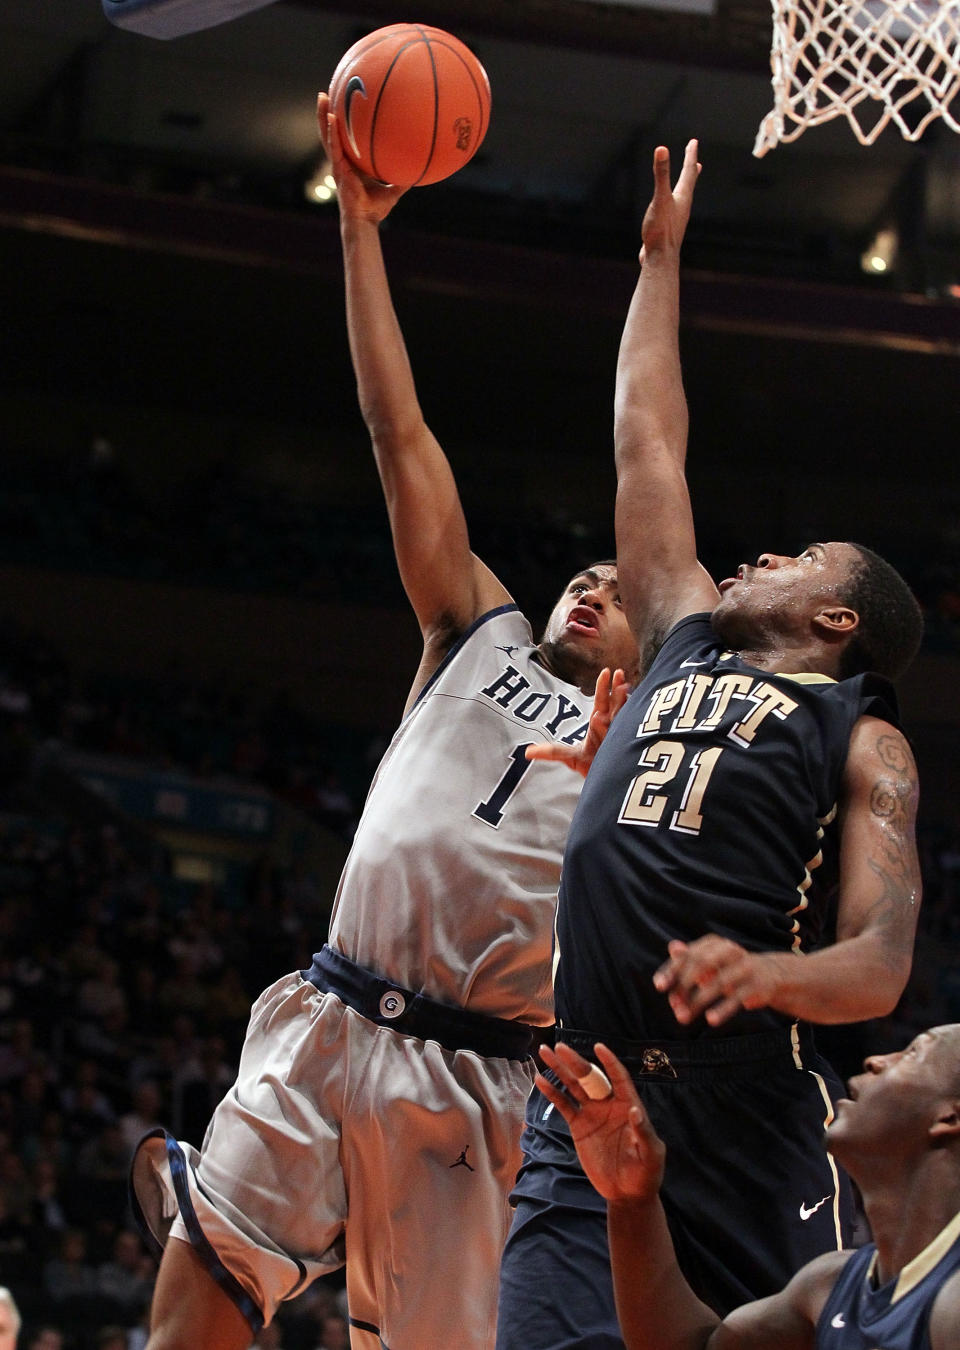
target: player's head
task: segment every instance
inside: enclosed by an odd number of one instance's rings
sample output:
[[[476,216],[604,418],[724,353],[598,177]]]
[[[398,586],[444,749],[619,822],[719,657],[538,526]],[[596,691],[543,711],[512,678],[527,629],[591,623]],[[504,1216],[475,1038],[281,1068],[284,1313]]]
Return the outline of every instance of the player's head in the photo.
[[[630,683],[636,682],[638,670],[638,648],[626,618],[620,598],[615,561],[607,560],[595,563],[577,573],[569,583],[552,611],[539,646],[544,662],[555,674],[585,690],[591,690],[598,674],[605,667],[623,669]]]
[[[842,593],[842,598],[859,616],[859,624],[844,652],[844,676],[871,669],[894,680],[905,671],[915,657],[923,635],[923,616],[915,597],[899,573],[882,557],[864,545],[849,543],[859,557],[851,570],[847,586]]]
[[[783,643],[801,648],[818,644],[837,675],[845,677],[870,669],[894,679],[908,666],[916,652],[922,633],[922,616],[912,593],[893,567],[873,551],[853,542],[812,543],[796,557],[763,553],[755,565],[741,564],[735,576],[720,583],[720,599],[711,618],[718,635],[734,650]]]
[[[862,1072],[849,1080],[847,1097],[837,1104],[836,1117],[826,1130],[827,1147],[858,1181],[877,1169],[921,1159],[932,1150],[951,1148],[960,1167],[960,1024],[948,1024],[919,1034],[903,1051],[867,1057]]]
[[[0,1286],[0,1350],[15,1350],[21,1323],[20,1315],[12,1294],[8,1288]]]

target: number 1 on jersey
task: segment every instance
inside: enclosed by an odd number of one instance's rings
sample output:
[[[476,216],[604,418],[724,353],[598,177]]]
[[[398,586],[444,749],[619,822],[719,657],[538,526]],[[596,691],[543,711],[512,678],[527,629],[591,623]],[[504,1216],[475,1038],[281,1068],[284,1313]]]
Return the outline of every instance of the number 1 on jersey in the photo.
[[[531,766],[531,761],[527,760],[525,752],[531,742],[516,745],[510,756],[506,770],[487,800],[480,802],[475,808],[472,814],[496,829],[501,822],[506,804],[517,788],[523,776]]]

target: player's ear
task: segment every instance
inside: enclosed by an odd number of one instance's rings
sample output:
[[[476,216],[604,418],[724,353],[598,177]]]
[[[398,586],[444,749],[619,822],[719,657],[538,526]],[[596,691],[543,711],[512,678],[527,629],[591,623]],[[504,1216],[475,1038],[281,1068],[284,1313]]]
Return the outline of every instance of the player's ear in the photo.
[[[814,616],[813,621],[823,637],[848,637],[853,635],[859,625],[859,616],[856,611],[837,602],[824,606]]]
[[[960,1101],[948,1099],[942,1103],[935,1120],[929,1130],[929,1135],[932,1141],[941,1146],[951,1143],[960,1138]]]

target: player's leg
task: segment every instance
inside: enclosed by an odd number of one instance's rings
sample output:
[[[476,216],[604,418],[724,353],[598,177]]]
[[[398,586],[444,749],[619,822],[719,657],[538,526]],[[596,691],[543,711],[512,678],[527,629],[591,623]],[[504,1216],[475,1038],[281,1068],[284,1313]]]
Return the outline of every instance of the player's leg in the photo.
[[[276,983],[254,1006],[235,1084],[216,1109],[201,1152],[157,1129],[139,1143],[131,1174],[133,1210],[152,1249],[163,1255],[151,1350],[179,1347],[179,1326],[193,1326],[194,1308],[201,1319],[209,1308],[230,1309],[231,1316],[210,1313],[212,1323],[228,1328],[223,1346],[247,1346],[263,1322],[271,1319],[279,1303],[296,1295],[315,1278],[340,1267],[347,1205],[340,1159],[340,1112],[347,1088],[345,1073],[352,1067],[364,1070],[340,1039],[344,1006],[295,974]],[[190,1301],[181,1300],[178,1275],[183,1274]],[[192,1345],[208,1348],[204,1338],[195,1338]]]
[[[525,1164],[515,1192],[517,1208],[501,1262],[496,1350],[622,1350],[623,1344],[616,1315],[607,1239],[605,1204],[582,1172],[565,1122],[538,1091],[533,1093],[528,1109],[524,1143]]]
[[[652,1123],[667,1145],[667,1166],[661,1194],[681,1269],[699,1297],[722,1316],[741,1304],[778,1292],[798,1269],[818,1255],[841,1247],[849,1234],[850,1186],[822,1146],[823,1132],[832,1108],[821,1076],[796,1066],[790,1056],[758,1063],[730,1062],[692,1082],[644,1084],[640,1091]]]
[[[452,1346],[460,1350],[493,1350],[496,1318],[497,1271],[511,1216],[507,1199],[520,1159],[518,1146],[524,1106],[532,1078],[532,1064],[443,1049],[435,1040],[421,1041],[358,1020],[358,1034],[374,1038],[363,1099],[353,1102],[344,1129],[344,1169],[350,1197],[350,1220],[347,1226],[347,1292],[353,1350],[424,1350]]]
[[[253,1339],[253,1331],[230,1297],[221,1290],[190,1243],[172,1237],[166,1245],[157,1278],[151,1312],[151,1330],[146,1350],[195,1350],[200,1345],[206,1350],[247,1350]]]

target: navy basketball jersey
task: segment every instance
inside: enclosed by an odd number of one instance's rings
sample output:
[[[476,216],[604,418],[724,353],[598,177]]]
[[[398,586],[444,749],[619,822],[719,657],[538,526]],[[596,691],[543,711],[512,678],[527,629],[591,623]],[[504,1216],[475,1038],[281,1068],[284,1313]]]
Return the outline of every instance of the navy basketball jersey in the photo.
[[[720,644],[707,614],[695,614],[675,624],[646,675],[612,725],[587,778],[568,836],[559,895],[555,981],[557,1021],[566,1027],[635,1040],[742,1034],[790,1024],[771,1010],[742,1013],[717,1030],[700,1020],[688,1029],[678,1025],[664,995],[654,989],[651,976],[666,958],[669,939],[692,941],[710,932],[725,936],[751,950],[804,951],[816,942],[823,924],[824,896],[836,877],[829,845],[852,727],[867,713],[897,723],[895,694],[887,680],[867,674],[838,682],[821,675],[780,675],[751,667]]]
[[[960,1214],[927,1247],[905,1267],[896,1279],[876,1288],[872,1285],[877,1251],[872,1244],[857,1250],[846,1264],[831,1292],[818,1322],[815,1337],[815,1350],[930,1350],[929,1322],[935,1298],[948,1279],[960,1270]]]

